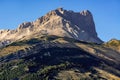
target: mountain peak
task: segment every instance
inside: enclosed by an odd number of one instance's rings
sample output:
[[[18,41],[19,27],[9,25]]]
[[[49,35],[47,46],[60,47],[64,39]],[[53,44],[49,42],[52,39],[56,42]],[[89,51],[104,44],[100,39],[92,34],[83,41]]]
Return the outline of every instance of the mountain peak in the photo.
[[[61,7],[59,8],[58,8],[55,10],[61,11],[65,10]]]
[[[17,27],[20,29],[26,28],[30,27],[32,23],[30,22],[25,22],[21,24]]]
[[[0,36],[0,41],[5,40],[13,40],[13,41],[21,39],[30,38],[34,38],[32,37],[43,35],[43,34],[52,35],[63,37],[67,37],[72,38],[79,40],[85,41],[87,42],[102,43],[102,41],[98,38],[97,33],[95,29],[95,26],[93,18],[91,12],[88,10],[84,10],[81,12],[75,12],[71,10],[65,10],[62,8],[58,8],[49,12],[45,15],[32,22],[25,22],[19,25],[17,29],[18,30],[3,31],[5,32],[1,31],[0,32],[3,34],[0,34],[1,38]]]
[[[82,15],[87,16],[88,15],[92,15],[90,11],[88,10],[84,10],[79,13]]]

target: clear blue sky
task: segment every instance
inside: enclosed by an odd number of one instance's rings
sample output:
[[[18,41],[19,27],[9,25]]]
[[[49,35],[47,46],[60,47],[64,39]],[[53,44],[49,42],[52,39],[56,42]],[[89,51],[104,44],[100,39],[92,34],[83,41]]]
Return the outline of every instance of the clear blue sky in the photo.
[[[107,41],[111,39],[111,38],[115,38],[120,40],[120,0],[0,0],[0,29],[13,29],[17,28],[17,26],[23,22],[33,21],[45,14],[51,10],[53,10],[59,7],[63,7],[64,9],[71,10],[78,12],[82,11],[87,9],[91,11],[93,15],[96,27],[97,32],[99,37],[104,41]]]

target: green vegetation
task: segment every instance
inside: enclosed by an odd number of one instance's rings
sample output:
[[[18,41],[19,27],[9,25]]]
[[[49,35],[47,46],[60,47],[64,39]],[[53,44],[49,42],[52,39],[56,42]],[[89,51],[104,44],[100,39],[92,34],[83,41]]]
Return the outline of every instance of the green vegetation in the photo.
[[[14,42],[7,46],[17,46],[30,45],[35,44],[40,42],[40,40],[36,38],[32,38],[34,39],[20,41],[16,42]]]
[[[21,75],[24,75],[25,74],[25,70],[24,69],[25,65],[21,63],[23,63],[20,59],[19,61],[9,62],[1,65],[0,68],[0,80],[7,80],[14,79]]]
[[[101,79],[106,80],[110,78],[114,80],[119,80],[119,77],[116,76],[120,76],[120,71],[113,67],[114,66],[107,65],[107,59],[104,63],[104,60],[99,59],[99,58],[92,55],[89,52],[95,52],[94,49],[98,50],[98,52],[101,51],[105,52],[104,51],[104,45],[100,45],[98,44],[80,41],[69,38],[66,38],[54,36],[42,36],[42,37],[25,40],[21,41],[17,41],[10,44],[5,47],[0,49],[0,56],[4,56],[16,52],[20,50],[24,50],[20,52],[22,53],[16,54],[14,55],[16,56],[20,56],[22,55],[20,54],[25,52],[25,50],[29,52],[28,54],[30,53],[30,55],[25,56],[19,59],[18,57],[16,60],[16,58],[7,62],[4,62],[4,59],[0,64],[0,80],[53,80],[51,79],[60,80],[66,79],[81,80],[99,80]],[[108,44],[111,45],[117,46],[118,44],[118,42],[112,42]],[[115,75],[111,74],[114,72]],[[29,51],[30,49],[34,49],[30,51]],[[111,68],[111,69],[109,68],[110,66]],[[33,50],[35,49],[36,51]],[[87,50],[89,51],[88,53]],[[42,45],[42,49],[41,47]]]
[[[52,74],[57,71],[62,69],[63,70],[67,68],[70,64],[69,62],[62,63],[57,65],[50,65],[46,66],[48,65],[41,67],[43,68],[39,68],[40,67],[36,65],[38,64],[37,63],[29,61],[30,62],[24,62],[24,60],[17,60],[13,61],[10,62],[6,63],[5,63],[0,66],[0,80],[9,80],[13,79],[11,80],[15,79],[28,80],[40,80],[42,77],[42,79],[46,79],[50,77],[49,74]],[[30,70],[31,69],[35,70],[33,69],[36,68],[33,66],[36,66],[37,69],[38,67],[38,70],[36,71],[35,72]]]
[[[40,80],[41,79],[48,80],[48,78],[53,77],[49,75],[55,75],[53,74],[57,71],[58,73],[58,70],[64,70],[65,69],[70,65],[69,62],[65,62],[67,63],[62,63],[57,65],[49,66],[45,66],[45,67],[38,70],[37,73],[34,73],[26,75],[22,80]]]

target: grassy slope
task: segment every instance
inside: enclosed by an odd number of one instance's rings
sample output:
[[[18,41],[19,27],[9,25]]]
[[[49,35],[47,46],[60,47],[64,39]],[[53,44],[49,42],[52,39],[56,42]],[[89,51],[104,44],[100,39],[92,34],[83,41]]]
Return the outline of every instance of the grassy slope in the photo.
[[[112,49],[107,49],[103,47],[105,46],[95,44],[93,43],[89,43],[78,41],[73,39],[57,37],[56,36],[53,36],[49,37],[43,37],[21,41],[15,42],[1,49],[2,52],[1,53],[3,56],[12,52],[15,52],[19,50],[24,49],[27,47],[31,47],[34,46],[42,41],[46,41],[48,45],[49,40],[52,43],[57,43],[56,46],[55,48],[55,46],[40,50],[35,54],[32,54],[26,57],[24,57],[20,59],[16,59],[8,62],[2,63],[0,65],[0,79],[3,80],[18,79],[18,78],[22,80],[38,80],[45,79],[43,80],[54,79],[59,79],[63,80],[63,77],[65,80],[69,77],[74,80],[79,80],[79,78],[83,80],[84,79],[90,79],[88,80],[97,79],[112,79],[119,80],[120,78],[120,71],[106,62],[105,59],[101,60],[102,57],[106,55],[104,54],[107,52]],[[102,52],[103,54],[100,55],[104,55],[96,58],[96,52],[97,50]],[[39,49],[39,46],[35,47]],[[4,54],[3,52],[4,50],[5,52]],[[56,47],[58,46],[59,44],[59,47]],[[10,49],[11,51],[11,52],[9,51]],[[108,61],[110,61],[109,58]],[[69,76],[66,75],[68,74]]]
[[[115,75],[108,72],[104,70],[97,68],[93,68],[95,72],[90,71],[92,72],[88,71],[89,72],[81,72],[77,69],[73,68],[75,69],[65,70],[61,70],[58,74],[56,78],[61,80],[65,79],[64,80],[72,79],[73,80],[87,80],[85,79],[89,80],[93,80],[96,79],[101,80],[99,79],[103,80],[107,79],[112,80],[119,80],[120,78],[116,76]]]
[[[103,45],[107,47],[108,47],[117,51],[120,52],[120,40],[116,40],[115,39],[111,40],[108,42]]]

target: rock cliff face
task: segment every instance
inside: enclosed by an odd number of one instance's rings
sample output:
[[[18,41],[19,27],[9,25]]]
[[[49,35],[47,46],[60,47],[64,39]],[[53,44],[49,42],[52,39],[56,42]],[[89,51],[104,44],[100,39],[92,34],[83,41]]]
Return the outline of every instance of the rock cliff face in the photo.
[[[14,41],[21,39],[33,37],[43,35],[54,35],[58,36],[74,38],[80,40],[90,42],[98,43],[102,43],[102,42],[97,36],[96,29],[95,31],[95,26],[91,12],[87,10],[81,11],[83,12],[78,12],[68,11],[61,8],[58,8],[58,9],[50,11],[50,12],[33,22],[27,22],[20,24],[16,30],[0,30],[0,40],[3,44],[4,42],[9,40],[9,42]]]

